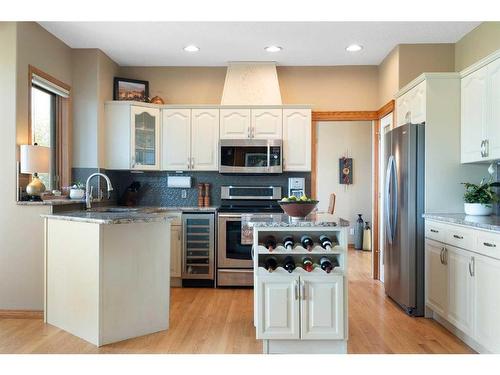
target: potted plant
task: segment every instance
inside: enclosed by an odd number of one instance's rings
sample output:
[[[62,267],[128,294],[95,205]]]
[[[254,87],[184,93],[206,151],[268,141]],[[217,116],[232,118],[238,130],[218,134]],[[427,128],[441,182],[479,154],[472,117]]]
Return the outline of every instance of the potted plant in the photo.
[[[81,200],[84,198],[85,194],[85,190],[84,185],[82,182],[78,181],[71,186],[70,191],[70,198],[72,199],[76,199]]]
[[[492,215],[493,210],[493,204],[497,203],[500,200],[498,194],[492,188],[500,186],[500,182],[493,182],[491,177],[487,183],[483,177],[479,185],[471,183],[462,183],[465,187],[466,191],[464,195],[464,210],[467,215],[482,216]]]

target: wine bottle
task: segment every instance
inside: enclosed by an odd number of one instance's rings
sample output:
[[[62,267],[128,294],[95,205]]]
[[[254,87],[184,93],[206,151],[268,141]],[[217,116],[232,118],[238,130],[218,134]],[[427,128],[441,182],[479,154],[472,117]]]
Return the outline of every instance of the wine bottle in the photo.
[[[322,257],[321,257],[319,262],[321,269],[323,269],[325,272],[330,273],[334,268],[339,266],[338,259],[335,257],[334,257],[332,262],[329,257],[324,256]]]
[[[269,272],[272,272],[277,269],[278,263],[275,257],[267,257],[264,264],[264,268]]]
[[[302,260],[302,264],[304,269],[308,272],[310,272],[312,271],[314,267],[312,259],[309,257],[304,257]]]
[[[269,235],[264,238],[264,246],[270,251],[274,250],[276,247],[276,240],[274,236],[273,235]]]
[[[325,235],[321,235],[319,238],[319,241],[321,245],[325,250],[330,251],[332,250],[332,242],[329,237]]]
[[[291,274],[296,267],[295,262],[292,256],[286,256],[283,261],[283,268],[289,272]]]
[[[294,241],[292,236],[287,236],[283,238],[283,245],[287,251],[291,251],[293,249]]]
[[[314,245],[313,241],[311,237],[307,235],[303,235],[301,238],[301,241],[300,241],[303,248],[309,250],[307,251],[312,251],[313,245]]]

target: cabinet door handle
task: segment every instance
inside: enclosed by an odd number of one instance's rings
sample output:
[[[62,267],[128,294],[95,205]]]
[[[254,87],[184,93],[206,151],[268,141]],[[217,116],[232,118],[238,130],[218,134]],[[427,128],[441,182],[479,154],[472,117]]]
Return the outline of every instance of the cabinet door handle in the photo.
[[[480,149],[481,157],[485,157],[485,149],[484,147],[485,141],[483,140],[482,139]]]
[[[300,282],[301,286],[301,295],[303,300],[306,300],[307,298],[305,291],[305,283],[302,281]]]
[[[447,265],[448,256],[448,252],[447,248],[444,248],[443,259],[444,260],[443,264],[446,265]]]
[[[496,244],[491,243],[487,242],[483,242],[483,245],[487,247],[494,247],[492,248],[496,247]]]
[[[444,251],[444,247],[442,248],[441,249],[440,256],[440,260],[441,264],[444,264],[443,255]]]
[[[462,236],[455,234],[452,236],[457,239],[463,239],[463,236]]]
[[[439,233],[439,231],[434,229],[430,229],[431,232],[434,233]]]
[[[294,294],[295,300],[298,300],[299,298],[299,286],[297,280],[295,280],[294,283]]]
[[[194,157],[192,157],[191,160],[191,169],[194,169]]]
[[[475,261],[474,257],[471,257],[469,264],[469,272],[471,277],[474,277],[475,273]]]
[[[484,146],[485,150],[484,153],[484,157],[488,157],[489,155],[489,140],[484,140]]]

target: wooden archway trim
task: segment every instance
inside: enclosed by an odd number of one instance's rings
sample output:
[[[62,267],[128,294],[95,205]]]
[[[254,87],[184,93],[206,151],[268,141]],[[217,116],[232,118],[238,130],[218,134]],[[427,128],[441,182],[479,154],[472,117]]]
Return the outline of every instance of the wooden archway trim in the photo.
[[[378,202],[379,190],[379,163],[380,157],[379,153],[380,131],[380,119],[390,113],[394,113],[395,101],[391,100],[379,109],[375,111],[312,111],[311,146],[311,195],[314,200],[316,198],[317,176],[317,121],[373,121],[372,132],[372,143],[374,159],[373,162],[374,184],[372,201],[373,205],[372,230],[373,235],[372,237],[373,263],[372,273],[374,279],[379,279],[380,272],[379,267],[379,258],[380,254],[379,243],[379,206]]]

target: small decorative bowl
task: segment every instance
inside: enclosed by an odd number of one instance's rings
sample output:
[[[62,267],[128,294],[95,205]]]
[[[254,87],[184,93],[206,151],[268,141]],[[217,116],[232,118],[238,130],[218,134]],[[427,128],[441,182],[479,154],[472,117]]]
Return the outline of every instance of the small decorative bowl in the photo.
[[[300,202],[296,201],[292,202],[278,202],[281,207],[288,216],[296,218],[303,218],[310,214],[315,208],[320,201],[313,200],[315,201]]]

